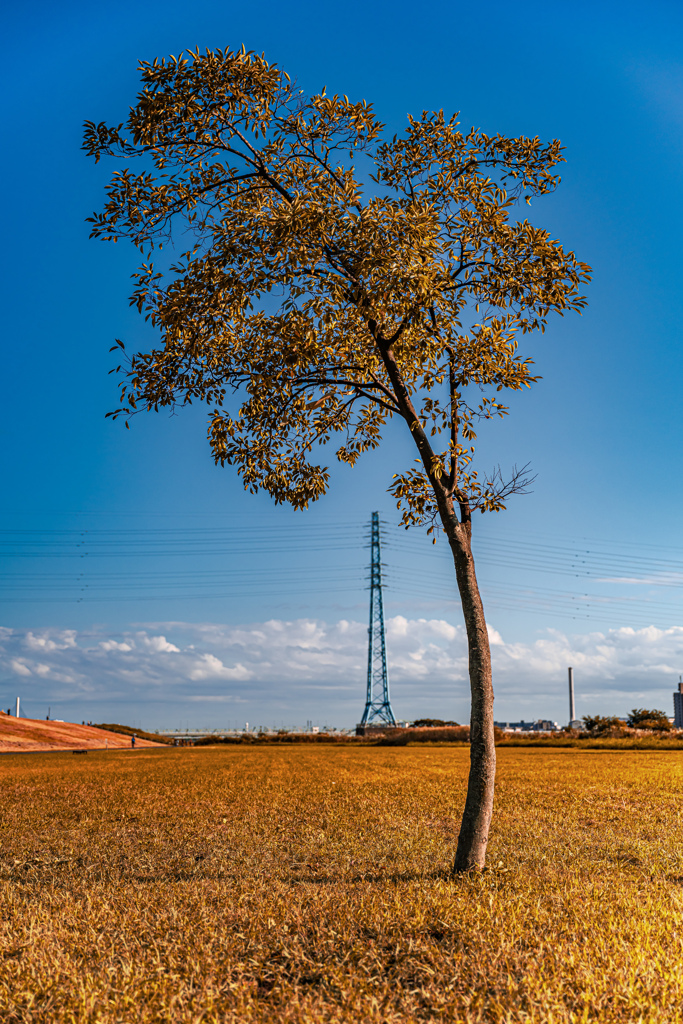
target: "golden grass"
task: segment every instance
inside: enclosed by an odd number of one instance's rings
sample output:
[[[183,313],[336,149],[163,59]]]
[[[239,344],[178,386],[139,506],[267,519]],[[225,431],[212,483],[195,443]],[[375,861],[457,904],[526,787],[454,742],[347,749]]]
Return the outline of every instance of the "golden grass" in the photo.
[[[488,869],[482,876],[448,879],[468,766],[466,748],[291,747],[156,749],[136,752],[38,755],[0,758],[0,1020],[5,1024],[200,1022],[539,1022],[680,1022],[683,1018],[683,777],[681,753],[500,749],[497,805]]]

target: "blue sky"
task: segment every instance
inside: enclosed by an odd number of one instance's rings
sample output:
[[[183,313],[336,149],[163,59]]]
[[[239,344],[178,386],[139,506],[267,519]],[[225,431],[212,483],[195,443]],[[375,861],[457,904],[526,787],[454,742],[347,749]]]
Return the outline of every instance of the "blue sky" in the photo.
[[[248,497],[232,472],[212,466],[202,411],[137,418],[130,432],[103,417],[117,402],[108,349],[116,336],[143,345],[144,329],[127,304],[133,251],[90,241],[84,220],[99,204],[112,166],[94,165],[79,151],[83,119],[122,121],[137,89],[137,62],[195,45],[262,49],[311,91],[322,87],[371,101],[392,134],[423,109],[460,110],[465,127],[562,139],[567,159],[559,192],[532,205],[531,215],[595,268],[587,312],[558,322],[528,347],[544,380],[513,403],[512,416],[482,437],[483,464],[531,463],[538,476],[532,493],[476,523],[481,583],[497,652],[497,717],[566,717],[566,664],[575,663],[579,712],[621,713],[637,703],[669,708],[671,690],[683,667],[683,541],[679,529],[682,494],[680,181],[683,152],[683,10],[675,3],[490,3],[482,13],[466,3],[431,4],[423,13],[401,3],[248,5],[167,3],[35,4],[6,8],[2,100],[7,155],[1,169],[5,202],[2,446],[3,650],[0,654],[0,707],[21,693],[27,714],[125,721],[151,726],[321,721],[352,724],[362,709],[366,605],[364,528],[374,508],[386,519],[387,615],[392,621],[389,651],[396,714],[468,717],[462,638],[447,550],[418,533],[401,533],[385,487],[411,456],[397,426],[384,447],[355,470],[335,469],[329,495],[304,515],[275,508],[265,496]]]

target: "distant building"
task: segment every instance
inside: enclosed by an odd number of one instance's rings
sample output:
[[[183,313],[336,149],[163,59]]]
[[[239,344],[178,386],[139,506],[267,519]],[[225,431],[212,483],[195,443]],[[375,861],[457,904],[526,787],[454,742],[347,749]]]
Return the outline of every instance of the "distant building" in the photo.
[[[679,681],[678,687],[678,691],[673,693],[674,711],[674,728],[683,728],[683,681]]]
[[[538,720],[531,722],[527,722],[523,720],[519,722],[494,722],[495,726],[506,732],[550,732],[559,731],[560,728],[557,722],[549,720]]]

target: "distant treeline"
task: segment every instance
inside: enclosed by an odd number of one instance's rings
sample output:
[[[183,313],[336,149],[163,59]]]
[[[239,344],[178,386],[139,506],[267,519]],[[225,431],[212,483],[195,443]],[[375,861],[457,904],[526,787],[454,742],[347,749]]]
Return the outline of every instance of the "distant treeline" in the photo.
[[[357,742],[357,737],[339,733],[302,733],[283,731],[277,733],[247,733],[225,736],[205,736],[195,741],[194,746],[225,745],[238,745],[289,744],[306,743],[310,744],[321,743],[345,744]]]
[[[455,725],[435,728],[417,727],[386,729],[378,729],[360,737],[353,735],[338,733],[304,733],[281,731],[275,734],[269,733],[246,734],[227,736],[206,736],[196,741],[194,746],[223,745],[237,745],[322,743],[382,746],[404,746],[410,743],[469,743],[469,727]]]
[[[226,736],[215,735],[205,736],[195,741],[193,746],[325,744],[364,746],[405,746],[419,744],[469,744],[469,727],[452,723],[440,724],[440,720],[420,719],[409,727],[379,728],[361,736],[335,732],[322,732],[316,733],[281,730],[276,733],[245,733]],[[600,727],[581,730],[565,730],[556,733],[506,732],[496,727],[494,731],[496,746],[507,747],[610,749],[683,749],[683,731],[666,729],[628,727],[622,720],[617,724],[609,720],[600,720]],[[174,738],[115,724],[103,724],[96,727],[169,745],[174,743]]]
[[[380,729],[361,737],[337,733],[307,733],[283,732],[276,734],[246,734],[223,737],[205,737],[195,742],[195,746],[228,745],[324,744],[384,747],[424,744],[455,744],[464,745],[469,743],[469,726]],[[496,727],[495,732],[496,745],[500,747],[565,748],[596,749],[683,749],[683,731],[658,732],[632,729],[620,730],[617,735],[593,735],[586,731],[564,731],[552,734],[530,733],[506,733]]]

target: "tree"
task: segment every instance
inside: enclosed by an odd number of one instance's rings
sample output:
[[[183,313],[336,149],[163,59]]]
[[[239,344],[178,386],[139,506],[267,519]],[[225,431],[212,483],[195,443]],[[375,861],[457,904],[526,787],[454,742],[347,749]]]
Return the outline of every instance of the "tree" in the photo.
[[[627,723],[631,728],[665,731],[671,729],[671,724],[668,717],[663,711],[655,709],[635,708],[628,714]]]
[[[607,734],[625,727],[626,723],[622,720],[615,716],[590,716],[584,715],[582,718],[586,732],[594,736]]]
[[[471,548],[473,512],[504,509],[506,498],[529,482],[525,470],[479,476],[472,462],[477,421],[507,414],[499,392],[523,390],[537,379],[517,349],[518,336],[545,328],[550,313],[581,309],[589,268],[529,220],[510,221],[515,203],[552,192],[560,179],[553,169],[563,160],[560,143],[459,131],[457,120],[436,112],[409,119],[404,133],[387,140],[370,104],[322,92],[307,97],[276,65],[246,50],[196,52],[140,64],[142,87],[124,128],[86,122],[83,148],[97,160],[106,155],[143,161],[138,173],[124,166],[112,177],[103,211],[90,218],[93,238],[131,240],[143,255],[131,300],[160,335],[159,343],[123,362],[119,416],[202,401],[210,408],[208,436],[216,463],[234,466],[251,492],[263,488],[278,502],[302,509],[325,493],[330,478],[321,451],[337,435],[336,458],[350,465],[380,442],[389,420],[401,421],[415,443],[416,465],[395,474],[390,487],[407,526],[424,523],[445,532],[452,553],[467,633],[472,706],[470,775],[454,870],[483,868],[493,803],[495,763],[491,666],[488,636]],[[184,249],[170,262],[159,250],[174,239],[184,239]]]

